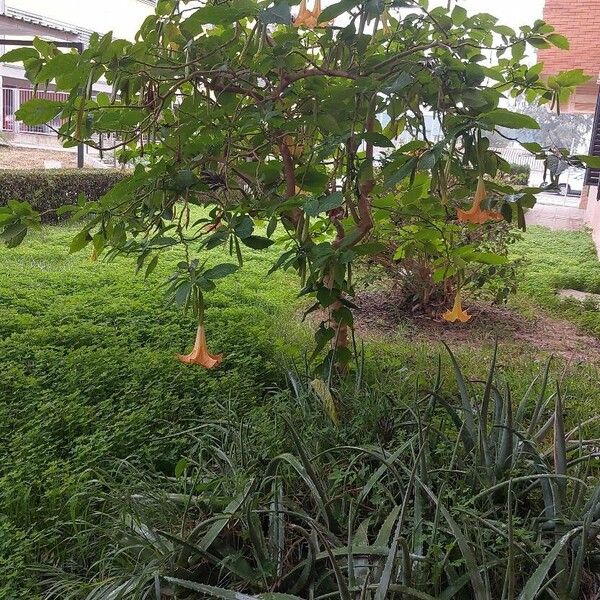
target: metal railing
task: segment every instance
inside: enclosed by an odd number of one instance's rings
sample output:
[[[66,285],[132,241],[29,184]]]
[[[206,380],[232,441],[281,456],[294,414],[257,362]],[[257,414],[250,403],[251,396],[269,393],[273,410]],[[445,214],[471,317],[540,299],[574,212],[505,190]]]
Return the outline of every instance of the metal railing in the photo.
[[[35,97],[58,101],[63,101],[68,98],[68,94],[63,92],[41,91],[35,92],[31,89],[15,88],[2,88],[2,119],[0,125],[0,130],[18,133],[47,134],[55,135],[55,130],[61,126],[61,118],[56,118],[47,124],[31,126],[17,120],[16,113],[19,108],[22,104]]]

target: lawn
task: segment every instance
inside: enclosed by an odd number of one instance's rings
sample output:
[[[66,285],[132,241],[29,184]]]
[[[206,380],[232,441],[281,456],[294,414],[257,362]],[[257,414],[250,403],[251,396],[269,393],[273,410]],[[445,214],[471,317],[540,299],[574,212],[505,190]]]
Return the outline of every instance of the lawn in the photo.
[[[14,593],[10,577],[18,577],[19,551],[14,539],[22,540],[21,548],[33,542],[29,529],[45,532],[47,544],[55,518],[63,513],[65,501],[79,489],[81,474],[88,468],[105,464],[117,457],[135,456],[167,471],[179,460],[183,447],[180,437],[164,438],[188,427],[198,418],[220,418],[231,401],[247,412],[263,412],[262,396],[266,387],[283,382],[280,358],[276,358],[274,333],[289,314],[293,291],[282,276],[275,275],[267,287],[264,281],[264,258],[248,257],[243,275],[226,280],[212,296],[207,314],[210,346],[227,354],[222,368],[214,372],[183,366],[174,355],[189,348],[195,335],[195,323],[175,309],[165,308],[161,284],[170,271],[166,263],[147,281],[135,276],[128,260],[92,263],[84,254],[68,255],[68,243],[76,230],[64,227],[47,227],[16,251],[0,251],[0,359],[2,374],[0,382],[0,452],[2,456],[0,483],[4,516],[0,529],[2,586]]]
[[[591,235],[586,231],[554,231],[541,227],[532,227],[515,247],[515,253],[520,255],[528,262],[521,282],[519,300],[523,301],[522,307],[536,305],[558,317],[570,320],[600,338],[600,312],[594,304],[559,298],[556,293],[562,289],[572,289],[584,292],[600,294],[600,264]]]
[[[50,560],[62,545],[59,523],[72,515],[73,500],[98,469],[104,469],[127,456],[168,476],[194,439],[185,433],[200,420],[222,419],[230,412],[264,430],[264,447],[278,443],[275,428],[278,413],[297,409],[292,395],[270,393],[285,385],[285,371],[295,359],[299,364],[310,333],[299,321],[300,305],[293,276],[279,272],[268,278],[264,277],[277,252],[249,252],[243,270],[220,283],[216,292],[210,294],[207,320],[210,349],[227,355],[221,368],[211,372],[178,363],[174,354],[191,348],[196,324],[175,308],[165,306],[160,286],[178,257],[169,255],[147,281],[135,275],[128,259],[92,263],[84,253],[68,255],[68,243],[76,230],[65,226],[44,228],[16,250],[0,249],[0,451],[2,458],[0,469],[0,598],[35,598],[25,566],[35,560]],[[530,260],[519,303],[530,308],[538,303],[600,334],[598,313],[557,302],[552,291],[561,286],[600,292],[600,269],[585,234],[558,234],[536,229],[527,234],[518,249]],[[441,345],[409,342],[400,332],[366,344],[365,378],[370,390],[395,402],[407,402],[415,385],[428,386],[435,376]],[[600,403],[599,368],[591,363],[566,367],[556,360],[552,378],[561,376],[570,427],[596,413]],[[528,346],[507,344],[500,352],[501,377],[512,387],[515,399],[522,396],[548,359]],[[340,440],[375,441],[377,420],[386,414],[385,404],[371,404],[366,396],[363,405],[351,408],[356,419],[339,431]],[[464,344],[454,349],[470,377],[485,378],[492,347]],[[456,389],[447,355],[443,354],[442,368],[450,393]]]

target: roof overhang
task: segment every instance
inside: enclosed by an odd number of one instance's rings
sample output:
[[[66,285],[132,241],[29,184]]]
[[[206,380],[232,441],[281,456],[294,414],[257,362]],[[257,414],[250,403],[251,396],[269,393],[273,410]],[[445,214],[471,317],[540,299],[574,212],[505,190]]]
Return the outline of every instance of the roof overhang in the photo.
[[[13,10],[7,7],[5,13],[0,15],[0,35],[14,37],[30,37],[35,36],[70,42],[74,42],[81,41],[81,33],[78,31],[69,27],[47,22],[41,17]]]

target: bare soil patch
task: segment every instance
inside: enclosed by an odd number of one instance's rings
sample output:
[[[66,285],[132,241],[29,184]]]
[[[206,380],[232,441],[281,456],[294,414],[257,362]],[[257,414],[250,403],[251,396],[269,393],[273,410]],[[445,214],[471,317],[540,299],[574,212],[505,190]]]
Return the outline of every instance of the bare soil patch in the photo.
[[[44,161],[47,160],[60,162],[63,168],[76,168],[77,164],[77,158],[75,153],[45,149],[22,148],[11,146],[0,146],[0,169],[44,169]]]
[[[496,306],[481,302],[466,304],[471,320],[466,323],[452,323],[419,314],[411,314],[402,308],[401,300],[392,290],[359,293],[354,302],[360,307],[355,313],[356,329],[365,338],[381,338],[401,333],[409,339],[424,341],[445,341],[450,344],[465,344],[476,346],[493,344],[496,337],[501,341],[511,343],[524,343],[538,350],[556,355],[575,362],[600,362],[600,340],[582,331],[575,325],[567,321],[554,318],[540,311],[534,318],[526,318],[517,311],[508,307]]]

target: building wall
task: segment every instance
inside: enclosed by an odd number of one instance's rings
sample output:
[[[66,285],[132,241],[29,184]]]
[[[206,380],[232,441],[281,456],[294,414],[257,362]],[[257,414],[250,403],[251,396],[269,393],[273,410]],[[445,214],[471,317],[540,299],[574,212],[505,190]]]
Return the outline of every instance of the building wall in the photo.
[[[17,133],[10,131],[2,131],[2,137],[4,142],[11,146],[26,148],[30,148],[49,149],[57,151],[76,151],[70,149],[64,150],[56,135],[29,133]]]
[[[101,33],[113,31],[115,36],[121,38],[132,39],[145,18],[154,11],[153,3],[145,0],[19,0],[6,0],[7,6],[48,17],[83,28]]]
[[[585,209],[584,219],[586,224],[592,229],[592,236],[599,256],[600,258],[600,202],[598,199],[598,188],[594,186],[593,187],[585,186],[582,195],[581,208]]]
[[[558,32],[566,36],[570,44],[569,51],[554,47],[538,51],[538,59],[544,63],[543,74],[552,75],[564,70],[581,69],[592,78],[589,83],[579,87],[571,97],[568,105],[561,107],[564,112],[575,113],[594,114],[596,101],[599,90],[598,84],[600,72],[600,0],[578,0],[574,2],[567,0],[545,0],[543,19],[554,26]]]
[[[558,32],[566,36],[570,43],[570,50],[564,50],[553,48],[539,51],[539,59],[544,62],[544,73],[551,74],[564,70],[580,68],[596,80],[600,71],[600,2],[596,0],[546,0],[544,10],[544,20],[553,25]]]
[[[566,70],[581,69],[591,78],[590,82],[578,88],[571,98],[568,105],[562,107],[564,112],[594,114],[599,91],[600,67],[600,0],[545,0],[543,19],[553,25],[557,31],[568,38],[570,45],[569,50],[562,50],[555,47],[538,51],[538,59],[544,63],[543,73],[548,76]],[[585,210],[584,219],[591,228],[594,241],[600,257],[600,203],[597,199],[599,190],[595,187],[584,186],[579,207]]]

